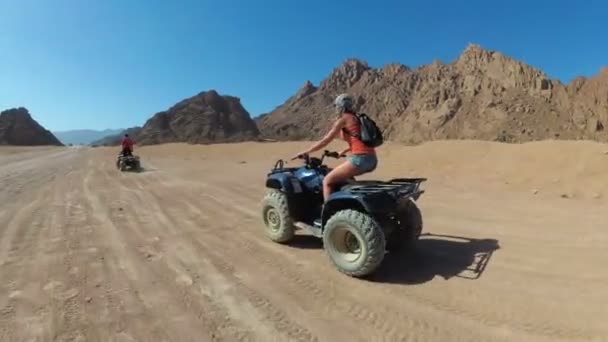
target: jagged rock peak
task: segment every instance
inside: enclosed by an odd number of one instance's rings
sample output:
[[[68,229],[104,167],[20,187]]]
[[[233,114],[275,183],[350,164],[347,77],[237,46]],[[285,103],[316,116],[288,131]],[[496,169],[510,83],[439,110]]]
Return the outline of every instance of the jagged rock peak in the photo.
[[[204,91],[195,96],[201,98],[205,103],[211,105],[215,103],[226,101],[233,101],[237,103],[240,103],[240,98],[235,96],[229,95],[223,95],[219,93],[218,92],[218,91],[214,89],[209,89],[211,90]]]
[[[366,70],[370,68],[367,62],[357,58],[354,58],[350,57],[352,58],[348,58],[336,69],[362,69]]]
[[[398,63],[390,63],[385,65],[382,69],[382,71],[385,75],[389,76],[393,76],[398,74],[408,72],[412,70],[408,67],[402,64]]]
[[[6,117],[17,116],[23,116],[28,118],[32,118],[29,112],[26,108],[22,107],[16,107],[18,108],[13,108],[5,110],[0,113],[0,116]]]
[[[457,59],[455,64],[461,66],[474,67],[478,67],[489,64],[495,57],[505,57],[501,54],[494,51],[483,49],[480,45],[469,43],[467,46]]]
[[[304,83],[304,84],[298,91],[296,94],[296,99],[300,99],[305,97],[313,93],[318,89],[313,84],[313,83],[308,80]]]
[[[309,80],[307,80],[304,84],[301,89],[306,89],[315,88],[314,84]]]
[[[328,78],[324,81],[322,83],[320,88],[326,89],[331,88],[343,89],[343,88],[352,86],[355,83],[362,77],[364,73],[371,69],[367,63],[355,58],[348,58],[341,65],[334,69]]]
[[[462,53],[463,55],[466,54],[476,54],[478,55],[488,53],[493,53],[494,51],[482,48],[480,45],[475,43],[469,42]]]
[[[359,79],[364,72],[370,69],[369,65],[364,61],[354,58],[349,58],[333,71],[332,76],[346,76],[347,78],[352,80]]]

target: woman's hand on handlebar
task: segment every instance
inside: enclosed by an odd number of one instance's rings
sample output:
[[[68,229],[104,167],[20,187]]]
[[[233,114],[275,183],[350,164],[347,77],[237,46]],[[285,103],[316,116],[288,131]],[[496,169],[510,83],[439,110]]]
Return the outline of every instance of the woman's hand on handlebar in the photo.
[[[342,157],[346,157],[347,156],[347,152],[350,152],[350,148],[346,148],[346,149],[340,152],[340,156]]]
[[[335,151],[331,152],[329,151],[325,151],[325,156],[330,157],[337,159],[339,159],[346,156],[344,153],[345,152],[340,153]]]
[[[328,157],[334,158],[338,159],[340,157],[338,153],[339,152],[331,151],[326,150],[324,153],[325,156]]]
[[[308,153],[306,152],[301,152],[295,155],[295,156],[291,158],[291,160],[302,159],[306,159],[308,155]]]

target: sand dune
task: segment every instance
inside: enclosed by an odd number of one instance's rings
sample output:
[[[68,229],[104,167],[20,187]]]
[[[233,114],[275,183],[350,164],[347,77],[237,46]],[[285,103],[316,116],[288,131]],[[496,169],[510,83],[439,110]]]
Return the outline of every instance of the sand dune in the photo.
[[[380,169],[365,178],[385,178],[395,176],[424,176],[430,178],[419,204],[424,216],[426,233],[414,255],[389,258],[379,273],[369,281],[344,277],[331,266],[318,240],[302,235],[290,246],[274,244],[263,235],[259,207],[265,174],[277,158],[288,158],[308,143],[245,143],[202,146],[175,144],[138,148],[145,171],[141,173],[119,173],[114,167],[116,149],[24,149],[0,147],[0,299],[0,341],[56,340],[117,341],[398,341],[601,341],[608,335],[605,319],[608,315],[608,273],[604,265],[608,236],[605,208],[608,191],[608,157],[605,145],[587,142],[550,141],[513,145],[473,141],[439,141],[412,147],[390,145],[380,148]]]

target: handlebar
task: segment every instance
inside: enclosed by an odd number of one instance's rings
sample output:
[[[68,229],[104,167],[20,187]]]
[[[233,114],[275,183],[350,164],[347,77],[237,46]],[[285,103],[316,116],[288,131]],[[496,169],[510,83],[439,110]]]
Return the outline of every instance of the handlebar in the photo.
[[[339,158],[344,157],[346,156],[343,154],[339,154],[338,152],[325,150],[323,153],[321,158],[316,160],[318,160],[318,164],[321,165],[325,157],[329,157],[337,159],[341,159]],[[311,158],[309,154],[301,154],[291,159],[293,160],[297,159],[301,159],[305,161],[305,164],[310,166],[311,164]]]
[[[339,153],[335,151],[331,151],[325,150],[322,156],[323,157],[329,157],[337,159],[341,159],[339,158],[344,157],[347,155],[341,154],[339,154]],[[306,160],[310,158],[311,157],[307,154],[301,154],[297,156],[291,159],[291,160],[300,159]]]

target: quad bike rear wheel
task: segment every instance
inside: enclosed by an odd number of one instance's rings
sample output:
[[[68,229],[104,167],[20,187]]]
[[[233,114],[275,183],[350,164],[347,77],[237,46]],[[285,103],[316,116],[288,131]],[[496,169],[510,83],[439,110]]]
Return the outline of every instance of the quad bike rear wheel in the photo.
[[[374,272],[380,265],[384,258],[386,242],[384,232],[375,220],[367,214],[353,210],[349,209],[339,211],[330,218],[325,226],[323,236],[323,243],[327,254],[332,262],[339,271],[350,276],[357,277],[361,277],[366,276]]]
[[[405,250],[412,251],[422,232],[423,228],[423,223],[421,211],[413,200],[409,199],[399,204],[397,215],[398,225],[390,235],[387,241],[387,250],[391,252],[397,252]]]
[[[279,243],[287,243],[295,236],[295,228],[292,220],[289,214],[288,204],[286,195],[276,190],[269,190],[266,194],[262,201],[262,214],[267,236],[273,241]]]

